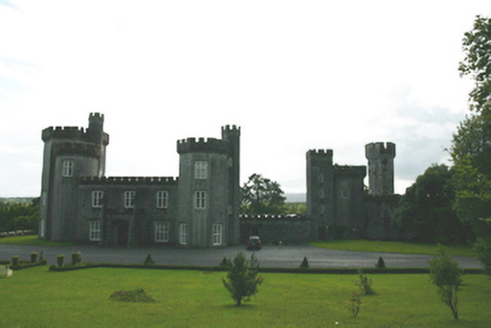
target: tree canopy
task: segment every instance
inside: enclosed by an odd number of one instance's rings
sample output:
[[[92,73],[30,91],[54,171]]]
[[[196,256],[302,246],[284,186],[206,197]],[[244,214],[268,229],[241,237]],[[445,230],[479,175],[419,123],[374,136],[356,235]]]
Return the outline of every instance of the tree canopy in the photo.
[[[409,240],[421,242],[441,243],[456,242],[466,242],[468,235],[468,229],[459,221],[452,208],[452,204],[454,200],[454,186],[452,178],[453,172],[450,168],[445,165],[433,165],[426,170],[423,175],[420,175],[412,186],[408,188],[405,195],[401,198],[397,209],[395,213],[395,222],[405,237]]]
[[[283,213],[286,197],[284,197],[284,193],[279,184],[275,181],[265,178],[259,174],[252,174],[242,188],[242,213],[247,214],[278,214]]]

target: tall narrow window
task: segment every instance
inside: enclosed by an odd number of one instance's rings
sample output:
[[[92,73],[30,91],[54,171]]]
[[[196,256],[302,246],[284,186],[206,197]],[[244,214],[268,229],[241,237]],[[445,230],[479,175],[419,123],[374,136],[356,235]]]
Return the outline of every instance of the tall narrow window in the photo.
[[[188,224],[186,223],[181,223],[180,226],[179,243],[182,245],[187,245],[188,243]]]
[[[198,209],[205,209],[206,207],[206,191],[196,191],[195,194],[195,208]]]
[[[71,177],[73,176],[73,172],[74,162],[73,160],[64,160],[63,163],[62,177]]]
[[[92,241],[100,241],[101,239],[101,221],[90,221],[89,232],[89,240]]]
[[[213,245],[216,246],[221,245],[222,243],[222,224],[213,224],[212,231],[212,235]]]
[[[98,190],[92,192],[92,207],[95,208],[101,208],[103,204],[102,199],[103,201],[103,191]]]
[[[127,208],[134,208],[134,200],[136,192],[134,191],[125,191],[124,194],[124,207]]]
[[[157,221],[158,222],[154,222],[155,230],[155,242],[168,242],[169,240],[169,222]]]
[[[208,175],[208,163],[204,161],[198,161],[196,162],[195,163],[195,179],[207,179]]]
[[[167,208],[168,206],[168,192],[166,191],[158,191],[156,195],[156,207],[160,209]]]

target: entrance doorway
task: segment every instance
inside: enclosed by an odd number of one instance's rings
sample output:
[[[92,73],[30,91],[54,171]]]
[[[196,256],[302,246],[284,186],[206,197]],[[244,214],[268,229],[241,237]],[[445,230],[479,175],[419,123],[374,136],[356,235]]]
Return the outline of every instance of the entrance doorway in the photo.
[[[115,235],[115,239],[116,247],[127,247],[128,245],[129,233],[129,223],[123,220],[119,220],[113,223],[113,231]]]

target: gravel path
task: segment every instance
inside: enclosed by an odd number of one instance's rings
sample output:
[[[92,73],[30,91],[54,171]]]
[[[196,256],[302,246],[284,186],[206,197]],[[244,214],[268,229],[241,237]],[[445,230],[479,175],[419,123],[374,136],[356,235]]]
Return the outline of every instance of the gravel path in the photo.
[[[102,248],[85,245],[57,247],[24,246],[12,245],[0,245],[0,260],[9,260],[14,255],[19,255],[21,260],[29,260],[31,252],[43,253],[44,258],[48,260],[48,264],[55,264],[57,255],[64,254],[66,260],[70,261],[71,253],[77,251],[81,253],[83,261],[90,262],[142,264],[149,253],[156,264],[181,265],[198,265],[209,266],[218,265],[224,257],[231,258],[239,251],[243,251],[248,258],[252,252],[246,251],[244,246],[236,246],[206,249],[184,249],[171,247],[127,249],[115,248]],[[377,261],[379,256],[382,256],[387,267],[429,267],[429,260],[434,256],[426,255],[413,255],[386,253],[356,252],[323,249],[307,245],[299,246],[266,246],[261,250],[255,253],[262,267],[298,267],[306,255],[311,267],[331,267],[335,268],[356,267],[373,267]],[[481,268],[480,262],[474,258],[464,257],[453,257],[463,268]]]

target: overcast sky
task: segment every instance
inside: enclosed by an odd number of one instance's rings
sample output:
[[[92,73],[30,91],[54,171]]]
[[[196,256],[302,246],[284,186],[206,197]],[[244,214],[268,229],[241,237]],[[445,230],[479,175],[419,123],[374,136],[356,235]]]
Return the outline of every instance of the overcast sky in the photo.
[[[179,159],[176,150],[176,140],[189,137],[220,137],[221,126],[231,124],[241,126],[241,182],[255,172],[276,181],[286,193],[300,193],[306,190],[306,152],[310,149],[333,149],[335,163],[342,165],[366,165],[364,144],[381,141],[396,143],[395,191],[402,194],[431,163],[447,163],[450,142],[458,124],[468,112],[467,97],[473,81],[459,77],[458,64],[462,59],[462,38],[472,27],[476,15],[491,16],[491,1],[287,1],[234,1],[230,0],[170,1],[28,1],[0,0],[0,197],[40,195],[43,144],[40,131],[49,126],[87,126],[90,111],[105,113],[105,129],[110,135],[106,171],[106,176],[178,176]]]

